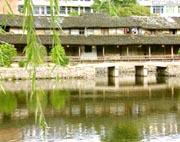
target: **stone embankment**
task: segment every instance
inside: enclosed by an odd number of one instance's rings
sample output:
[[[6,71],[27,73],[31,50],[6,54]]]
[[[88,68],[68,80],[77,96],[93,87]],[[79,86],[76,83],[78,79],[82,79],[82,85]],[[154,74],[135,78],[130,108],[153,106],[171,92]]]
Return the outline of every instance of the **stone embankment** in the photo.
[[[63,67],[51,65],[42,65],[36,68],[36,78],[39,79],[45,79],[62,78],[94,78],[95,76],[95,70],[93,66],[85,65],[87,66],[71,66]],[[25,79],[30,79],[32,76],[33,70],[31,67],[27,68],[22,68],[15,66],[11,66],[13,67],[7,68],[1,67],[0,72],[0,78],[3,79],[8,80]]]
[[[148,69],[148,73],[152,74],[156,73],[156,66],[166,66],[167,68],[166,72],[168,76],[171,76],[180,77],[180,62],[143,62],[145,63],[137,62],[123,62],[119,63],[111,63],[91,64],[80,64],[72,66],[63,67],[57,66],[54,69],[54,65],[47,64],[37,67],[36,74],[37,79],[43,79],[62,78],[89,78],[93,79],[97,76],[102,76],[107,75],[107,66],[111,65],[115,65],[119,67],[119,73],[124,75],[129,74],[133,74],[135,71],[135,65],[145,65]],[[6,80],[27,79],[31,78],[32,68],[21,68],[16,65],[11,66],[13,67],[7,68],[1,67],[0,70],[0,78]]]

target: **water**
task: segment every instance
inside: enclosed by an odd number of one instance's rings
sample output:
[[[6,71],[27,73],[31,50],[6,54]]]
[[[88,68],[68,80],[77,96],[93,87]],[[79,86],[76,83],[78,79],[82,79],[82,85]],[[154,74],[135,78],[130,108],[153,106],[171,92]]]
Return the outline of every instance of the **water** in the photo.
[[[0,99],[0,142],[39,142],[43,141],[52,142],[140,142],[176,142],[180,141],[180,78],[157,78],[153,76],[142,78],[136,78],[130,75],[128,76],[122,76],[118,78],[97,78],[94,80],[71,79],[58,81],[54,80],[37,80],[39,90],[44,89],[45,93],[41,91],[37,91],[38,97],[39,100],[48,125],[46,135],[43,137],[43,129],[35,124],[35,120],[34,113],[37,107],[36,97],[30,97],[30,81],[9,81],[3,82],[3,86],[7,91],[5,96],[1,90]]]

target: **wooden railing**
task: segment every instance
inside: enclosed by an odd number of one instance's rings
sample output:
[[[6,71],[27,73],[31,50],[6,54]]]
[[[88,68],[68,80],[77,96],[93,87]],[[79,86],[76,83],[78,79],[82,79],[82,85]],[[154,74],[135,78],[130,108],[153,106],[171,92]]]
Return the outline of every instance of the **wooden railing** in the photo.
[[[152,56],[144,55],[146,56],[142,55],[138,55],[126,56],[100,56],[96,58],[93,58],[93,59],[90,57],[85,58],[81,59],[80,57],[76,56],[68,56],[70,60],[70,62],[98,62],[115,61],[171,61],[180,60],[180,55],[176,55],[178,54],[174,55],[150,55]],[[13,59],[15,63],[16,62],[17,62],[21,60],[25,60],[25,57],[23,56],[17,56]],[[49,62],[50,60],[50,59],[48,55],[45,59],[46,62]]]

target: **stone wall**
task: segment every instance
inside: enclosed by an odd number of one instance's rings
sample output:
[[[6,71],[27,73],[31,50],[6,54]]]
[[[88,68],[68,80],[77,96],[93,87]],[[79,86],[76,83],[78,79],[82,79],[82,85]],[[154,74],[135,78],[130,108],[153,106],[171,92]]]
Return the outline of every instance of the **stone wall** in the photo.
[[[54,69],[54,65],[42,65],[38,67],[36,73],[37,79],[44,79],[63,78],[82,78],[93,79],[97,77],[107,76],[107,66],[111,64],[105,64],[101,63],[103,64],[81,64],[72,66],[64,67],[56,66]],[[7,68],[1,67],[0,70],[0,78],[3,79],[7,80],[24,79],[28,79],[30,78],[32,73],[32,69],[30,68],[24,69],[26,68],[20,68],[16,66],[17,67],[12,66],[14,67]],[[180,77],[180,63],[173,63],[169,64],[161,63],[144,63],[148,69],[148,74],[156,74],[156,66],[160,66],[162,65],[167,67],[166,71],[168,76],[171,76]],[[138,65],[138,63],[129,63],[126,62],[122,63],[112,64],[119,67],[119,75],[131,75],[135,74],[135,65]],[[143,63],[139,63],[140,66]]]
[[[44,79],[61,78],[94,78],[95,76],[95,68],[92,66],[76,66],[62,67],[56,66],[54,69],[53,66],[39,66],[36,71],[36,75],[37,79]],[[3,68],[1,67],[0,71],[0,75],[1,79],[8,79],[12,80],[19,79],[27,79],[31,78],[31,76],[33,69],[31,68],[18,68],[20,67]]]

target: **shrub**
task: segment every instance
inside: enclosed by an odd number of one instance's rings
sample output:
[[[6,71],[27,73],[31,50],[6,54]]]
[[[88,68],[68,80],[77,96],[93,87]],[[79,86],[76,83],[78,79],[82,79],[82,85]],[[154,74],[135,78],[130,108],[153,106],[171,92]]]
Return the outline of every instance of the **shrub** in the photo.
[[[20,67],[24,67],[25,65],[25,61],[23,60],[22,60],[18,61],[19,68]]]
[[[51,61],[56,64],[58,64],[62,66],[66,66],[69,62],[69,59],[65,54],[64,48],[61,46],[56,45],[56,46],[52,48],[50,53],[51,57]]]
[[[16,47],[15,49],[14,46],[10,44],[4,43],[2,44],[0,44],[0,66],[10,66],[12,62],[12,58],[17,55]]]

